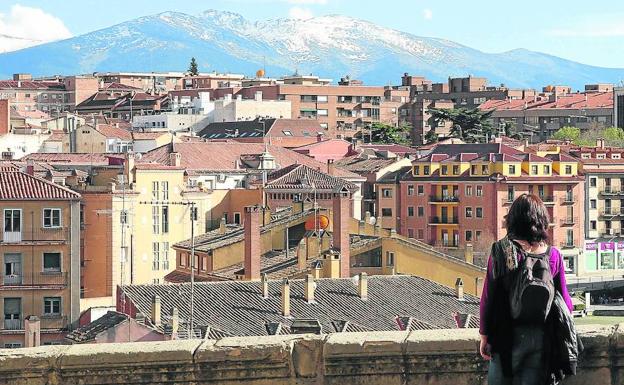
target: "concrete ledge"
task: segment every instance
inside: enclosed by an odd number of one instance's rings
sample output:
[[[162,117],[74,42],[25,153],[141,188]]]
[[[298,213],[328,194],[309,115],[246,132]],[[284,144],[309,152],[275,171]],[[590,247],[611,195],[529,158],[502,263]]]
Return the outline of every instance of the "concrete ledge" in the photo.
[[[49,384],[214,384],[220,385],[249,384],[257,385],[266,384],[371,384],[389,385],[398,384],[473,385],[486,383],[487,364],[477,355],[478,331],[473,329],[401,332],[339,333],[322,336],[311,335],[227,338],[216,341],[199,340],[43,347],[28,349],[0,350],[0,384],[38,385]],[[607,327],[593,326],[578,327],[586,348],[579,365],[578,375],[565,381],[565,385],[586,384],[614,385],[624,383],[624,324]]]

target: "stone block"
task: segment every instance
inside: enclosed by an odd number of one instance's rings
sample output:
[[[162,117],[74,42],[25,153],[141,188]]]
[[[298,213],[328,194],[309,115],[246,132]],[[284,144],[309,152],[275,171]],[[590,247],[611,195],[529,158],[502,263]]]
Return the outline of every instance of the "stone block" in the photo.
[[[6,383],[18,385],[44,385],[50,383],[54,384],[54,375],[58,358],[70,347],[68,346],[41,346],[34,348],[10,349],[0,349],[0,383]]]

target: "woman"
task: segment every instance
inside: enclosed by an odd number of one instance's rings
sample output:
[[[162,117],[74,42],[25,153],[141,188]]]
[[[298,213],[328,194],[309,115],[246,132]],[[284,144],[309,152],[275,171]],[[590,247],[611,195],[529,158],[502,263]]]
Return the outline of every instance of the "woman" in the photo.
[[[505,385],[509,384],[536,385],[548,384],[557,369],[553,369],[554,365],[550,347],[555,342],[549,341],[554,333],[550,332],[554,322],[559,322],[558,327],[567,321],[552,321],[555,317],[564,318],[571,316],[567,322],[573,325],[571,321],[572,302],[567,290],[563,261],[560,252],[547,244],[549,220],[548,212],[540,198],[534,195],[523,194],[514,201],[505,219],[507,236],[494,244],[489,258],[481,303],[480,324],[480,353],[483,358],[490,361],[488,379],[489,385]],[[559,308],[564,307],[563,312],[549,311],[549,321],[528,323],[517,321],[512,317],[510,295],[517,280],[511,278],[525,257],[533,260],[541,259],[545,268],[549,266],[555,291],[559,293],[559,299],[552,302],[553,309],[560,303]],[[576,341],[575,331],[571,330],[572,338]]]

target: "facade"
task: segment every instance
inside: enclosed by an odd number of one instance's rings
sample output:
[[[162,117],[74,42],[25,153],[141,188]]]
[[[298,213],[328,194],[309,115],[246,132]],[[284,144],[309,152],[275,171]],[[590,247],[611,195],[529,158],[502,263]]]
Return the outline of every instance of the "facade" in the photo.
[[[129,91],[99,91],[94,93],[75,107],[75,111],[81,114],[90,114],[101,115],[107,118],[117,118],[132,122],[134,116],[149,115],[160,113],[169,109],[169,100],[167,94],[159,95],[154,95],[143,92]]]
[[[3,314],[0,330],[0,347],[32,346],[32,341],[25,340],[26,329],[35,328],[40,330],[41,344],[57,344],[62,342],[64,335],[76,325],[80,312],[80,195],[66,188],[35,176],[32,164],[27,168],[28,172],[22,172],[12,166],[2,165],[0,169],[0,213],[3,219],[3,227],[0,233],[0,256],[2,260],[2,281],[0,285],[0,298]],[[32,316],[40,320],[31,324]]]
[[[522,193],[532,193],[540,196],[548,208],[551,220],[549,235],[551,243],[562,251],[568,272],[578,274],[579,257],[583,242],[584,178],[579,175],[579,163],[577,159],[555,151],[523,152],[499,143],[475,145],[439,145],[427,156],[414,161],[411,169],[400,178],[400,212],[396,214],[381,207],[382,217],[387,216],[389,221],[399,224],[399,233],[411,238],[415,238],[439,247],[463,249],[469,244],[480,250],[489,248],[492,242],[505,236],[504,218],[513,200]]]
[[[156,93],[160,93],[183,88],[183,81],[185,74],[181,72],[151,72],[147,73],[135,72],[96,72],[93,76],[103,83],[116,83],[141,89],[146,92]]]
[[[429,112],[429,108],[448,109],[454,109],[455,103],[450,100],[440,100],[418,99],[409,105],[409,108],[401,108],[401,119],[409,123],[412,128],[411,137],[413,145],[421,145],[426,142],[425,137],[430,130],[434,130],[438,137],[447,137],[452,127],[451,122],[442,122],[436,123]]]
[[[64,141],[63,146],[64,152],[87,153],[123,153],[128,151],[132,151],[133,142],[132,133],[126,129],[118,127],[114,125],[96,123],[94,124],[88,124],[77,127],[67,135],[64,136]]]

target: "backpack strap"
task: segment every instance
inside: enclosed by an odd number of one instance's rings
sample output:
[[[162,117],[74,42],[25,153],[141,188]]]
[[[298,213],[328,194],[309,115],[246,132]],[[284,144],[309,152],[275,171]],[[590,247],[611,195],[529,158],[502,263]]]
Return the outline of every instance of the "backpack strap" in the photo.
[[[500,240],[493,243],[491,252],[493,264],[492,274],[494,279],[505,275],[510,271],[516,269],[518,265],[518,254],[523,252],[522,248],[520,247],[506,236]]]

